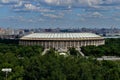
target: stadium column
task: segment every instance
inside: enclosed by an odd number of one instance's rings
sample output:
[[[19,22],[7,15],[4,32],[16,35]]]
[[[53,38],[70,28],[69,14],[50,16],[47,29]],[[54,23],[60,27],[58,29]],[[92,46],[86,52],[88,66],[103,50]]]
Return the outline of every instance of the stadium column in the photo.
[[[86,46],[86,41],[84,41],[84,46]]]
[[[61,48],[64,49],[64,41],[62,41],[62,43]]]
[[[24,45],[23,40],[21,42],[22,45]]]
[[[50,42],[46,41],[46,47],[48,50],[48,43]]]
[[[98,41],[96,39],[95,44],[95,46],[98,46]]]
[[[102,45],[102,40],[100,40],[100,44]]]
[[[52,44],[52,40],[50,43],[51,46],[50,47],[51,49],[53,45]]]
[[[101,40],[101,46],[103,44],[103,40]]]
[[[38,40],[38,45],[41,45],[41,41]]]
[[[86,46],[89,45],[89,42],[90,41],[86,40]]]
[[[88,45],[91,45],[91,40],[88,40]]]
[[[66,50],[68,46],[67,42],[69,41],[66,41]]]
[[[68,41],[66,41],[66,50],[68,47]]]
[[[93,45],[95,45],[95,40],[93,40]]]
[[[69,43],[69,47],[71,47],[71,40]]]
[[[77,42],[77,47],[79,48],[80,47],[79,42],[78,40]]]
[[[30,45],[33,45],[33,43],[31,39]]]
[[[82,42],[82,46],[85,46],[85,42],[83,40]]]
[[[41,42],[41,46],[43,46],[44,48],[43,41],[41,41]]]
[[[90,45],[91,41],[89,40],[87,40],[87,45]]]
[[[91,45],[91,40],[89,40],[89,45]]]
[[[94,45],[94,40],[92,40],[92,45]]]
[[[28,39],[26,45],[30,45],[31,41],[29,40]]]
[[[105,40],[102,40],[102,44],[105,44]]]
[[[22,42],[20,39],[19,44],[23,45],[23,40]]]
[[[46,40],[44,43],[45,49],[47,48],[46,44]]]
[[[75,39],[73,42],[73,47],[75,47]]]
[[[24,39],[24,44],[27,45],[27,41],[25,40]]]
[[[55,48],[55,41],[53,41],[53,48]]]
[[[82,44],[82,39],[80,42],[80,46],[82,46],[83,42]]]
[[[24,46],[25,44],[24,39],[23,41]]]
[[[59,48],[60,44],[59,46],[59,41],[57,41],[57,46],[59,50]]]
[[[87,46],[87,40],[85,40],[85,46]]]
[[[65,41],[65,49],[67,49],[67,41]]]
[[[100,44],[100,39],[99,41],[99,46]]]
[[[48,47],[50,50],[50,41],[48,41]]]
[[[56,45],[55,48],[58,49],[58,41],[56,41]]]

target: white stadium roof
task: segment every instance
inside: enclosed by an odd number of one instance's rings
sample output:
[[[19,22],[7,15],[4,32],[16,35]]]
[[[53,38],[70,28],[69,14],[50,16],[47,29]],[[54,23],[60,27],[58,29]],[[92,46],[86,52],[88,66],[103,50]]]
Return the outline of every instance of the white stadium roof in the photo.
[[[42,39],[46,40],[51,39],[49,40],[60,39],[86,39],[97,38],[101,39],[100,38],[102,39],[102,37],[93,33],[32,33],[34,34],[30,34],[22,37],[21,39],[25,40],[23,39],[25,39],[29,40],[28,39],[32,40],[31,39],[39,40],[37,39]]]

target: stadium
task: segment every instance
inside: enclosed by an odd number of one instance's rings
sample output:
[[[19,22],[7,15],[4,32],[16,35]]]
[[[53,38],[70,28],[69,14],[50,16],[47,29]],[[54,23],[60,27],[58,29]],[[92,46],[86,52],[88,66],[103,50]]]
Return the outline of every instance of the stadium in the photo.
[[[67,49],[71,47],[78,48],[83,47],[81,46],[96,45],[94,46],[104,45],[105,41],[103,37],[100,36],[93,33],[35,33],[31,34],[24,36],[21,38],[20,39],[19,44],[22,45],[40,45],[44,47],[46,49],[52,48],[59,49]]]

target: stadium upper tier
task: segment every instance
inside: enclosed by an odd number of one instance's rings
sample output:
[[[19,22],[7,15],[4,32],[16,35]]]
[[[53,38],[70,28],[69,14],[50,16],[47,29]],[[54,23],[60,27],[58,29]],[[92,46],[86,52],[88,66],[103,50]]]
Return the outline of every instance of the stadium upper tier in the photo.
[[[83,39],[104,39],[102,37],[93,33],[32,33],[34,34],[30,34],[22,37],[21,39],[24,40],[70,40],[68,39],[72,40],[79,39],[85,40]]]

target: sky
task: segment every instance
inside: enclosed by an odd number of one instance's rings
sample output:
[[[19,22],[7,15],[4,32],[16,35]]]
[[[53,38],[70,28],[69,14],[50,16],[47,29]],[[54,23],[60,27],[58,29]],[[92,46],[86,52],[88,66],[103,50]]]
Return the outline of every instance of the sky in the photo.
[[[120,0],[0,0],[0,27],[5,28],[109,28],[113,27],[120,28]]]

